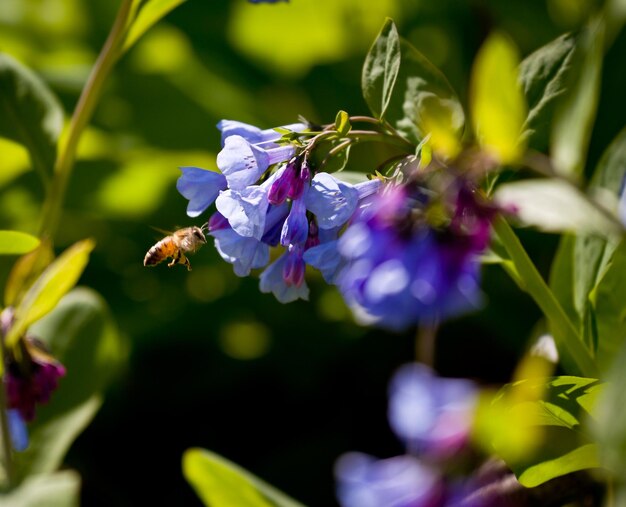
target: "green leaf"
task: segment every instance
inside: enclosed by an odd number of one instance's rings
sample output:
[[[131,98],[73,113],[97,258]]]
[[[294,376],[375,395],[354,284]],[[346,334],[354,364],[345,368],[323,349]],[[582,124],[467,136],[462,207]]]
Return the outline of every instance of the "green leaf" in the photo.
[[[335,121],[335,129],[340,137],[345,137],[351,131],[351,126],[348,113],[342,110],[337,113]]]
[[[497,441],[500,433],[507,436],[511,431],[511,425],[517,425],[520,421],[527,426],[518,429],[521,435],[535,432],[539,427],[542,434],[542,439],[540,445],[535,445],[530,454],[523,455],[521,459],[509,459],[503,456],[523,486],[534,487],[554,478],[579,470],[599,467],[598,450],[585,424],[591,416],[594,407],[606,386],[595,379],[570,376],[561,376],[549,379],[541,378],[528,379],[505,386],[493,403],[495,407],[508,414],[507,427],[492,427],[492,438]]]
[[[303,507],[302,505],[235,464],[216,454],[206,450],[197,448],[193,448],[186,451],[183,457],[183,472],[186,479],[192,486],[205,505],[212,507],[229,507],[235,505],[239,507]]]
[[[28,450],[15,456],[20,476],[50,472],[58,468],[72,443],[91,421],[102,403],[103,392],[119,371],[127,356],[127,348],[113,321],[106,303],[99,294],[89,288],[77,288],[66,295],[53,311],[31,326],[29,333],[44,342],[67,370],[66,376],[60,379],[59,388],[53,393],[49,404],[38,407],[36,420],[29,425],[30,441]]]
[[[69,470],[65,470],[54,473],[43,475],[39,475],[27,478],[18,488],[5,495],[0,495],[0,504],[4,507],[79,507],[80,477],[76,472]]]
[[[122,52],[126,51],[136,43],[139,38],[161,19],[167,15],[172,10],[187,0],[135,0],[134,7],[138,5],[138,13],[133,17],[133,21],[128,30],[123,47]]]
[[[50,240],[43,240],[35,250],[19,258],[15,263],[9,274],[5,287],[4,302],[6,306],[17,306],[26,292],[44,270],[54,259],[54,254]]]
[[[401,59],[400,48],[400,40],[395,25],[391,19],[387,19],[369,51],[365,60],[362,72],[362,90],[363,96],[374,116],[382,119],[389,105],[399,71]]]
[[[12,347],[24,333],[28,327],[53,309],[62,297],[76,284],[88,262],[89,256],[95,245],[92,240],[84,240],[75,244],[62,253],[54,262],[47,267],[26,293],[15,311],[15,320],[5,338],[8,347]]]
[[[29,69],[6,54],[0,52],[0,136],[6,137],[24,145],[28,149],[33,166],[46,181],[51,174],[56,157],[57,142],[63,126],[63,112],[59,101],[42,80]]]
[[[604,22],[596,18],[589,25],[579,38],[571,58],[571,69],[568,73],[569,78],[566,84],[567,91],[561,101],[553,122],[551,135],[552,144],[551,153],[555,169],[562,174],[574,177],[581,177],[583,171],[598,101],[603,55],[604,33]]]
[[[518,160],[525,149],[520,137],[527,114],[527,108],[518,78],[519,57],[517,49],[509,39],[500,33],[493,33],[486,41],[481,48],[475,60],[472,72],[470,102],[475,133],[481,146],[504,164]]]
[[[602,464],[612,472],[621,482],[626,483],[626,409],[626,391],[624,387],[626,383],[626,342],[623,342],[620,351],[616,356],[609,373],[606,388],[598,401],[595,413],[596,423],[593,427],[595,436],[600,447],[600,457]]]
[[[592,197],[585,195],[574,186],[562,180],[532,179],[500,185],[494,195],[494,199],[506,209],[514,209],[516,217],[524,224],[535,226],[545,231],[552,232],[572,231],[581,232],[591,232],[611,237],[619,235],[622,230],[621,226],[610,210],[603,209],[603,205],[597,201],[592,205]]]
[[[538,49],[523,60],[519,68],[519,78],[528,104],[529,110],[523,129],[529,146],[539,151],[544,151],[548,150],[551,123],[559,98],[565,93],[568,76],[571,69],[571,60],[575,45],[575,38],[570,34],[565,34]]]
[[[39,244],[39,239],[29,234],[17,231],[5,230],[0,230],[0,255],[18,255],[25,254],[35,249]]]

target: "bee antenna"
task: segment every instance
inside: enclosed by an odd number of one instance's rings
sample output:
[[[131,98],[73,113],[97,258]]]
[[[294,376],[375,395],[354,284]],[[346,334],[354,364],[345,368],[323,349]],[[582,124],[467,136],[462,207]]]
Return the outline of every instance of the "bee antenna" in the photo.
[[[200,227],[201,231],[206,232],[208,232],[209,226],[209,222],[207,221]]]

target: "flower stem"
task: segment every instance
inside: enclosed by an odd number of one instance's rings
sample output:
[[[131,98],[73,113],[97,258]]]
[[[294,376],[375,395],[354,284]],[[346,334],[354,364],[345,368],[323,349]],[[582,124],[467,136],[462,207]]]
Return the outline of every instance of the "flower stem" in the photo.
[[[103,85],[118,58],[121,54],[121,48],[124,40],[131,7],[133,0],[123,0],[110,33],[101,51],[78,101],[65,137],[65,141],[61,145],[55,165],[52,183],[43,206],[42,221],[40,228],[40,237],[53,237],[59,224],[61,212],[69,179],[74,165],[77,148],[81,135],[91,118],[102,91]]]
[[[571,369],[573,374],[577,374],[592,378],[598,378],[599,373],[598,368],[591,354],[584,344],[579,334],[553,293],[539,273],[516,235],[503,216],[498,216],[494,223],[494,229],[509,255],[516,269],[517,273],[522,284],[521,288],[527,292],[534,300],[542,311],[549,322],[555,341],[563,359],[565,367]]]

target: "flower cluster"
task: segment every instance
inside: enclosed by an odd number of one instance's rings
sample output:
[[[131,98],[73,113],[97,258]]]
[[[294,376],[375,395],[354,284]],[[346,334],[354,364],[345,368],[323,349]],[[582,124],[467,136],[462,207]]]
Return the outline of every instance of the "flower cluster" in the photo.
[[[476,386],[468,380],[437,377],[428,367],[418,364],[408,364],[399,369],[390,384],[388,414],[390,425],[396,434],[407,446],[408,454],[381,460],[362,453],[352,452],[345,454],[338,459],[335,468],[337,483],[337,496],[342,507],[378,507],[386,505],[413,507],[450,507],[456,505],[463,487],[446,479],[440,468],[436,465],[452,458],[462,451],[468,439],[477,397]]]
[[[200,215],[215,201],[217,211],[208,219],[207,228],[221,257],[232,265],[237,276],[247,276],[252,269],[265,268],[260,277],[261,292],[272,292],[281,303],[308,298],[309,290],[304,279],[308,251],[314,247],[335,241],[340,230],[368,197],[379,189],[381,181],[376,179],[353,185],[344,182],[325,172],[313,173],[306,151],[297,152],[295,144],[281,142],[282,132],[304,132],[308,126],[301,123],[283,126],[278,129],[261,130],[253,126],[235,121],[223,120],[218,125],[222,135],[222,149],[216,158],[220,173],[193,167],[181,167],[182,174],[177,183],[178,191],[189,200],[187,214],[192,217]],[[270,264],[270,246],[283,248],[282,254]]]

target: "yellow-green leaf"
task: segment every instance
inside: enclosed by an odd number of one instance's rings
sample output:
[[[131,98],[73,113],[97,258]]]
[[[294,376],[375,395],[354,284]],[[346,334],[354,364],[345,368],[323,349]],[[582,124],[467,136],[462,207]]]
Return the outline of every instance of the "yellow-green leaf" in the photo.
[[[27,253],[35,249],[39,244],[39,239],[29,234],[17,231],[5,230],[0,230],[0,255],[18,255]]]
[[[147,0],[139,7],[139,11],[128,30],[126,38],[124,42],[123,51],[124,52],[134,45],[140,37],[161,19],[167,15],[172,10],[187,0]]]
[[[4,300],[5,306],[17,306],[17,305],[25,293],[47,266],[53,261],[54,255],[50,240],[43,240],[36,249],[21,257],[16,261],[10,272],[5,288]]]
[[[91,240],[84,240],[75,244],[62,253],[56,260],[45,269],[41,275],[28,290],[15,310],[15,320],[6,337],[7,348],[13,346],[30,325],[52,310],[63,296],[76,284],[88,262],[89,255],[96,244]]]
[[[527,106],[518,79],[519,58],[517,49],[507,37],[499,33],[493,33],[480,49],[473,66],[471,82],[471,105],[473,124],[478,141],[482,147],[504,164],[516,161],[522,153],[524,148],[520,136],[527,113]]]
[[[203,449],[188,449],[183,456],[183,472],[185,477],[205,504],[211,507],[228,507],[232,506],[245,507],[303,507],[302,505],[235,464],[216,454]]]

